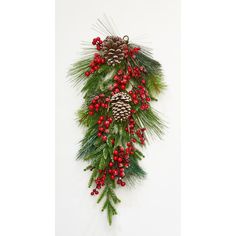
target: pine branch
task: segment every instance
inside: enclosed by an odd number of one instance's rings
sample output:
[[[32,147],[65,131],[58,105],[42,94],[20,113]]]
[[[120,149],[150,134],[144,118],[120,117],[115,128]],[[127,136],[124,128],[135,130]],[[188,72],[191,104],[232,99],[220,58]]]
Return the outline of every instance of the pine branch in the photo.
[[[106,195],[106,199],[103,205],[102,210],[103,212],[106,208],[107,210],[107,214],[109,225],[113,224],[112,223],[112,217],[117,214],[117,212],[114,206],[111,201],[111,199],[114,203],[115,204],[119,203],[120,201],[116,195],[110,184],[109,183],[106,187],[106,191],[105,188],[102,194],[103,196],[98,199],[98,202],[100,202],[102,198]]]
[[[100,203],[101,201],[107,193],[108,189],[108,186],[106,186],[103,191],[100,195],[97,201],[97,203]]]
[[[92,54],[91,56],[85,57],[85,58],[80,60],[73,64],[68,74],[72,79],[74,86],[76,86],[81,82],[85,80],[86,80],[86,76],[84,74],[87,70],[89,67],[89,65],[93,57]]]
[[[139,126],[141,127],[145,127],[147,128],[147,132],[149,135],[151,137],[155,135],[156,135],[161,139],[164,133],[163,132],[166,127],[165,123],[162,121],[158,114],[153,108],[150,108],[144,111],[140,109],[138,111],[135,115],[134,113],[134,118],[136,119]]]

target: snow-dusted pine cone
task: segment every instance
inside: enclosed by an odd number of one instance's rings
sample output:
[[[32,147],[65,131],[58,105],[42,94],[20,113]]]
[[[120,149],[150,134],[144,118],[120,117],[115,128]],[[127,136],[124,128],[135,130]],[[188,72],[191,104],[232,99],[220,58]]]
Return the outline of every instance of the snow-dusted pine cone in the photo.
[[[127,41],[117,36],[107,36],[102,45],[102,50],[104,54],[104,58],[106,59],[108,65],[110,65],[114,66],[117,64],[121,63],[125,56],[124,51],[127,47]]]
[[[131,108],[130,101],[131,103],[131,98],[128,93],[123,92],[119,92],[121,93],[117,93],[111,97],[112,110],[113,116],[116,121],[123,121],[128,119],[131,113]]]

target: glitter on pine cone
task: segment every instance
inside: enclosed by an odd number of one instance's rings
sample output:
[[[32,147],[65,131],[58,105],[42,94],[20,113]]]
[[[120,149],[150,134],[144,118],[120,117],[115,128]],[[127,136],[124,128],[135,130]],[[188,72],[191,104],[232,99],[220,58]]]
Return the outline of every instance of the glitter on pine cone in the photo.
[[[114,65],[119,64],[121,63],[121,62],[125,57],[125,53],[124,51],[127,47],[127,41],[117,36],[107,36],[105,40],[103,41],[102,48],[103,53],[108,65],[116,66]]]
[[[122,92],[118,92],[120,93],[117,93],[111,97],[112,111],[113,116],[116,121],[124,121],[128,119],[131,113],[131,108],[130,101],[131,103],[131,98],[128,93]]]

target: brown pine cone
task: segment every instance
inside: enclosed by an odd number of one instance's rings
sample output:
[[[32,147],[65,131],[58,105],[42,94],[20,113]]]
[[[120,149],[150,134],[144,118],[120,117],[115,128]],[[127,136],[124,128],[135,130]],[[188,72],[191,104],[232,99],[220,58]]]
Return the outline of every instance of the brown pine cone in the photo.
[[[127,41],[117,36],[107,36],[105,40],[103,41],[102,48],[103,53],[108,65],[110,65],[114,66],[117,64],[121,63],[121,61],[125,58],[124,49],[128,48],[127,47]]]
[[[131,103],[131,98],[128,94],[124,92],[121,92],[116,94],[111,97],[112,110],[113,116],[116,121],[123,121],[128,119],[131,113],[131,108],[130,101]]]

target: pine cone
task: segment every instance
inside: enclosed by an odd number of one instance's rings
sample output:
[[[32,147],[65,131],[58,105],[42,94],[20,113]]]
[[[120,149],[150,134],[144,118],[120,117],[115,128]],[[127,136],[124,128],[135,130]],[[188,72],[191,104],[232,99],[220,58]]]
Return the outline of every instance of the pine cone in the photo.
[[[128,119],[131,113],[131,108],[130,101],[131,103],[131,98],[128,94],[124,92],[119,92],[121,93],[117,93],[111,97],[112,110],[113,116],[116,121],[123,121]]]
[[[106,59],[108,65],[110,65],[114,66],[117,64],[121,63],[125,56],[124,51],[125,48],[127,48],[127,41],[117,36],[107,36],[105,40],[103,41],[102,48],[104,54],[104,58]]]

